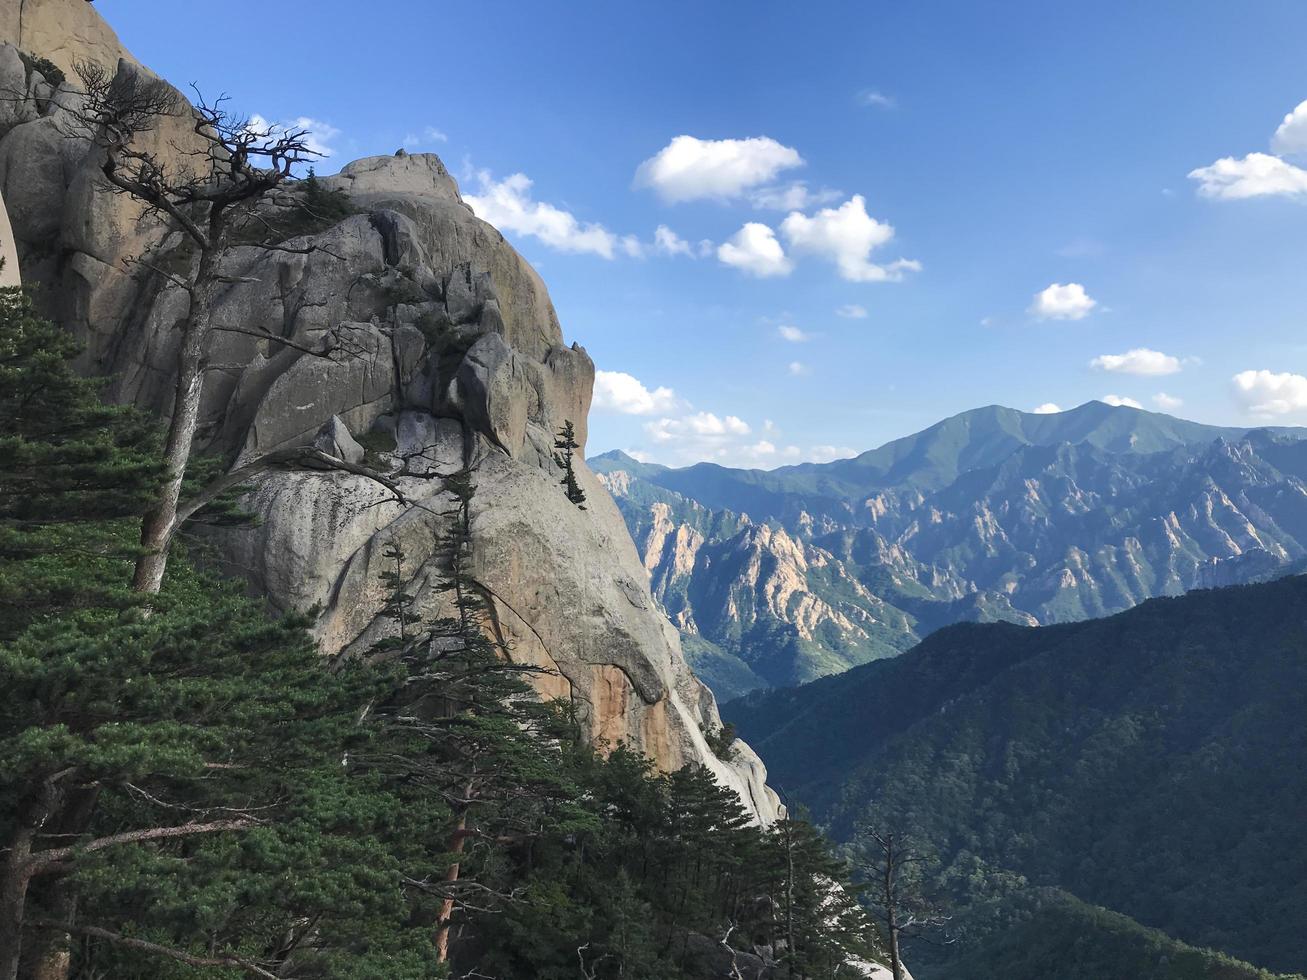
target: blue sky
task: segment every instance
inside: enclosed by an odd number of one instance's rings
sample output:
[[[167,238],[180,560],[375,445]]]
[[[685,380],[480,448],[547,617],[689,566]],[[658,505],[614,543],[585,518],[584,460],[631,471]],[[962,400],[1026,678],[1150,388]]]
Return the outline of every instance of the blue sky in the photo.
[[[237,42],[210,43],[214,7],[152,0],[101,0],[97,5],[137,56],[173,81],[229,93],[241,110],[275,120],[311,119],[333,153],[319,171],[399,147],[440,153],[482,216],[495,222],[545,277],[569,340],[585,345],[601,371],[588,451],[620,448],[673,465],[703,458],[766,467],[864,450],[979,404],[1070,407],[1108,394],[1210,423],[1307,423],[1307,4],[1294,0],[1229,2],[785,3],[544,3],[321,0],[310,7],[227,0],[222,23],[258,22]]]

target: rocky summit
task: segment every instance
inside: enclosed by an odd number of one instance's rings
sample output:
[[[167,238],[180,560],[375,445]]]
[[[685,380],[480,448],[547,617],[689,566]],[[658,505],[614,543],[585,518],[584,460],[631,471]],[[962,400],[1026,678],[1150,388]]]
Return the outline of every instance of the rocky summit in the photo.
[[[779,808],[757,757],[741,743],[724,762],[705,741],[720,725],[713,695],[686,666],[678,635],[650,594],[648,578],[613,500],[581,461],[575,471],[589,504],[580,510],[563,494],[553,448],[556,432],[570,420],[583,447],[595,368],[583,347],[567,343],[542,280],[493,227],[475,217],[437,156],[401,153],[355,161],[319,184],[344,195],[350,212],[314,234],[289,239],[313,252],[234,247],[225,255],[200,428],[203,452],[238,467],[283,448],[317,445],[386,474],[388,487],[358,473],[280,468],[252,475],[243,506],[259,518],[255,526],[209,532],[216,559],[283,611],[311,612],[324,653],[364,649],[384,630],[383,550],[396,544],[409,558],[407,589],[436,610],[442,602],[427,562],[449,507],[437,477],[469,466],[475,475],[473,574],[492,602],[494,627],[514,658],[550,669],[539,684],[545,694],[569,699],[593,742],[645,751],[666,772],[699,762],[737,791],[757,820],[770,820]],[[144,72],[85,0],[29,0],[5,5],[0,37],[0,84],[23,95],[0,108],[0,236],[12,241],[23,283],[35,287],[48,314],[85,344],[84,371],[109,378],[108,396],[162,414],[168,407],[184,294],[155,270],[128,261],[149,251],[161,263],[186,261],[186,245],[126,195],[111,193],[100,178],[98,153],[89,142],[66,137],[74,87],[33,72],[23,55],[35,49],[70,77],[78,60],[108,62],[121,80]],[[185,153],[193,122],[182,113],[145,135],[152,150],[164,155]],[[347,340],[352,356],[326,359],[308,354],[330,336]]]

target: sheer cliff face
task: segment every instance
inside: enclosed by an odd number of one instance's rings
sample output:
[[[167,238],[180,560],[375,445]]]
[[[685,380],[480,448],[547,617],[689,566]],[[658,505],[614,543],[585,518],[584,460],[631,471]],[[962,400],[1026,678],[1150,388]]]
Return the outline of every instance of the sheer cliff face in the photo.
[[[778,810],[757,757],[742,744],[728,763],[715,757],[702,735],[719,724],[714,698],[685,665],[677,633],[650,597],[648,578],[614,502],[578,457],[578,478],[589,499],[583,511],[566,500],[552,452],[555,431],[571,419],[583,444],[595,368],[582,347],[567,345],[543,282],[495,229],[473,216],[439,158],[401,155],[360,160],[322,183],[345,191],[358,212],[315,237],[319,250],[307,255],[235,247],[223,269],[233,280],[219,303],[201,428],[207,451],[244,463],[278,448],[315,444],[387,472],[409,503],[364,477],[338,472],[277,470],[255,478],[246,506],[261,518],[256,528],[213,532],[219,556],[282,609],[320,610],[316,631],[326,652],[363,648],[390,627],[380,615],[380,553],[393,541],[408,554],[411,588],[437,616],[443,599],[433,587],[432,540],[450,508],[438,477],[470,465],[475,475],[473,527],[476,577],[494,604],[494,625],[514,657],[547,666],[542,692],[572,700],[593,741],[638,746],[666,770],[699,761],[736,789],[762,820]],[[122,263],[153,244],[166,256],[181,247],[128,199],[105,191],[90,146],[60,135],[58,99],[43,89],[0,118],[0,183],[24,280],[44,286],[52,314],[88,343],[87,369],[112,376],[112,395],[161,411],[169,396],[176,322],[186,308],[179,291]],[[62,64],[123,50],[84,0],[27,2],[23,32],[1,17],[0,78],[33,89],[13,42],[46,36],[34,15],[81,25],[42,55]],[[330,360],[304,354],[335,334],[358,353]],[[159,148],[184,138],[188,122],[177,118],[151,136]],[[271,344],[250,332],[270,332],[294,344]],[[119,72],[142,70],[123,59]]]

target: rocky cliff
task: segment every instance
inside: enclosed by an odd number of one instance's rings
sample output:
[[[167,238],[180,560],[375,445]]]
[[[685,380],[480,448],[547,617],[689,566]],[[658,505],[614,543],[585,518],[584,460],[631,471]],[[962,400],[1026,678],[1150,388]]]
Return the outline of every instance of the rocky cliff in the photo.
[[[1141,411],[1092,403],[1052,417],[992,408],[967,413],[852,460],[759,473],[703,465],[674,471],[610,453],[592,462],[617,498],[651,574],[655,594],[685,634],[696,666],[724,699],[757,687],[791,685],[902,651],[941,626],[960,621],[1065,622],[1118,612],[1153,596],[1265,579],[1291,571],[1307,554],[1307,431],[1219,429]]]
[[[551,449],[556,430],[571,419],[583,444],[595,368],[583,348],[567,344],[543,282],[494,228],[476,218],[438,157],[400,154],[355,161],[322,185],[345,193],[354,213],[300,243],[319,246],[308,255],[234,247],[223,262],[231,282],[217,305],[201,430],[204,451],[234,466],[280,448],[316,444],[385,472],[404,499],[366,477],[340,472],[278,469],[256,477],[244,505],[260,517],[256,527],[211,532],[218,560],[242,575],[279,610],[316,610],[319,641],[328,654],[364,647],[385,629],[380,553],[393,541],[409,555],[410,588],[435,616],[442,602],[429,557],[448,505],[439,477],[467,466],[474,471],[473,528],[476,578],[493,602],[495,626],[512,657],[549,667],[542,693],[571,699],[593,741],[637,746],[667,770],[695,761],[709,767],[765,821],[778,811],[757,757],[741,743],[728,762],[714,756],[703,735],[720,725],[713,696],[686,666],[677,634],[650,595],[647,576],[615,504],[584,463],[577,468],[589,505],[579,510],[563,495]],[[11,95],[0,110],[0,184],[19,267],[55,318],[87,343],[86,370],[109,376],[111,396],[164,413],[185,296],[156,274],[123,262],[153,247],[156,258],[186,260],[180,240],[128,198],[107,192],[89,142],[68,138],[63,108],[77,93],[32,67],[32,57],[48,59],[68,73],[77,58],[115,63],[120,74],[142,71],[85,0],[3,0],[0,9],[0,85]],[[149,135],[156,149],[185,145],[191,121],[178,116]],[[349,336],[353,356],[325,359],[305,354],[329,336]]]

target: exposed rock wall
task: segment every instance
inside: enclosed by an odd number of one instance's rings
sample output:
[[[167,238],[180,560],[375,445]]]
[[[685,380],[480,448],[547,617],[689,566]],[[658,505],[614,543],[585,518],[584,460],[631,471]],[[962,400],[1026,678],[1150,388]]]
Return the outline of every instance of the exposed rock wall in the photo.
[[[317,235],[310,255],[235,247],[224,261],[232,282],[217,302],[201,428],[203,449],[239,464],[278,448],[316,444],[388,472],[413,504],[402,505],[373,481],[346,473],[276,470],[257,477],[247,504],[261,519],[257,527],[212,533],[219,557],[280,609],[320,609],[316,632],[326,652],[363,648],[386,629],[379,563],[384,546],[395,540],[411,558],[412,591],[438,616],[443,598],[433,587],[432,540],[451,506],[438,477],[470,465],[474,472],[474,567],[511,656],[548,666],[542,693],[573,699],[592,740],[641,748],[666,770],[697,761],[714,770],[765,821],[778,812],[759,759],[741,743],[729,763],[714,756],[702,734],[719,724],[714,698],[687,668],[675,631],[653,602],[643,567],[612,499],[578,458],[578,478],[589,498],[585,511],[566,500],[552,452],[555,431],[571,419],[583,444],[595,369],[584,349],[566,343],[543,282],[493,227],[476,218],[438,157],[400,154],[357,161],[323,183],[346,192],[358,212]],[[166,412],[183,293],[123,261],[157,245],[156,257],[185,260],[180,237],[168,238],[130,199],[109,193],[97,175],[97,156],[88,143],[61,134],[59,105],[75,95],[34,89],[0,124],[0,181],[24,278],[41,285],[51,313],[88,343],[87,369],[111,376],[114,397]],[[37,44],[66,12],[71,30],[35,53],[54,58],[122,56],[121,46],[84,0],[31,0],[0,18],[0,74],[20,63],[13,42]],[[150,135],[160,152],[189,133],[189,119],[178,116]],[[349,339],[355,355],[327,360],[302,353],[340,335]],[[144,71],[124,56],[118,72]],[[297,346],[268,341],[250,333],[278,336]]]
[[[76,60],[93,60],[113,66],[122,58],[132,58],[112,29],[87,0],[0,0],[0,40],[8,41],[22,50],[49,59],[70,75]]]

